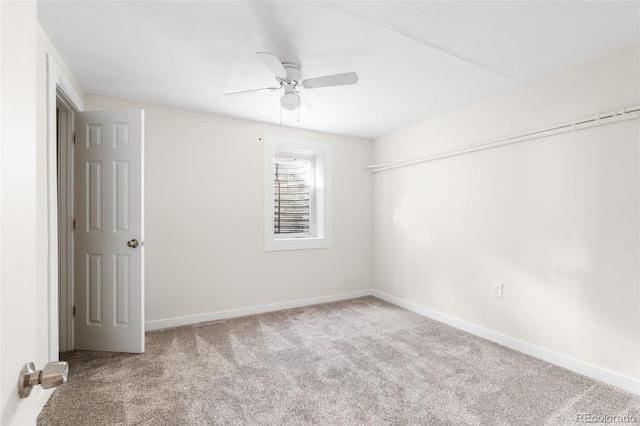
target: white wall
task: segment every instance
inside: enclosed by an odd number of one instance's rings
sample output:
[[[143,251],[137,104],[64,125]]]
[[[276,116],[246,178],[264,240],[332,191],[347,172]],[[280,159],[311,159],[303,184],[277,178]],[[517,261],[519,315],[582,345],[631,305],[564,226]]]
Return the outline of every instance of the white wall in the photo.
[[[0,214],[0,261],[2,297],[0,313],[1,333],[0,405],[2,412],[0,423],[4,425],[35,423],[35,418],[50,393],[35,390],[30,398],[22,401],[18,399],[17,378],[23,365],[31,361],[41,364],[47,361],[46,343],[38,340],[39,334],[47,325],[40,323],[37,307],[41,289],[46,296],[46,287],[37,281],[37,269],[39,265],[36,248],[40,242],[36,230],[36,159],[35,155],[37,139],[36,122],[36,10],[34,2],[2,2],[1,9],[2,70],[1,85],[2,119]]]
[[[634,380],[640,379],[639,162],[640,119],[374,174],[374,287],[378,291]],[[639,46],[635,46],[524,87],[401,130],[374,141],[374,164],[415,158],[436,151],[531,130],[620,107],[640,104]],[[491,296],[491,282],[504,283],[504,299]]]
[[[35,424],[36,417],[53,391],[34,388],[29,398],[22,400],[18,399],[17,378],[24,363],[34,362],[38,369],[49,361],[48,244],[47,211],[47,183],[46,54],[53,55],[66,77],[83,92],[37,22],[35,2],[0,2],[2,56],[1,93],[1,129],[0,254],[1,303],[0,326],[0,406],[1,412],[0,425]]]
[[[39,327],[36,319],[37,311],[33,304],[23,302],[35,300],[37,296],[36,267],[37,262],[35,248],[37,241],[35,226],[36,204],[35,190],[36,104],[36,32],[35,3],[2,2],[0,9],[1,50],[2,54],[0,90],[1,95],[0,214],[0,284],[1,292],[0,323],[1,327],[0,372],[0,424],[7,424],[34,422],[36,413],[45,401],[41,392],[35,392],[30,400],[20,402],[17,391],[17,377],[23,365],[28,361],[44,361],[36,337]]]
[[[145,180],[146,321],[155,321],[332,295],[368,289],[371,282],[371,178],[363,167],[371,161],[371,141],[299,130],[178,109],[87,95],[86,110],[143,107],[146,113]],[[263,251],[263,147],[259,139],[267,133],[304,137],[332,143],[334,175],[333,208],[333,247],[328,249],[270,252]]]

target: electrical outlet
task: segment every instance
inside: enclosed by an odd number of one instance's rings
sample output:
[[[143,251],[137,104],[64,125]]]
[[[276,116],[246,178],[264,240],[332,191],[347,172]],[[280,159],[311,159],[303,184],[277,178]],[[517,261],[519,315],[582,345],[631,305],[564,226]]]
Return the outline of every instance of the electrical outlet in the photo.
[[[503,284],[499,283],[493,283],[492,286],[492,294],[494,297],[501,298],[503,297]]]

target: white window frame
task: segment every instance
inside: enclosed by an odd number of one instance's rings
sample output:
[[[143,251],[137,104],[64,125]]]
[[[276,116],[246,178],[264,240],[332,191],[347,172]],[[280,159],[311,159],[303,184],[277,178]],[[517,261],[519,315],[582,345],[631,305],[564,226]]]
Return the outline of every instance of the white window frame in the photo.
[[[275,135],[265,135],[264,139],[264,251],[328,248],[332,246],[332,145],[325,142]],[[274,231],[274,187],[275,165],[274,160],[275,156],[298,156],[313,160],[313,188],[311,188],[311,199],[310,225],[311,235],[276,235]]]

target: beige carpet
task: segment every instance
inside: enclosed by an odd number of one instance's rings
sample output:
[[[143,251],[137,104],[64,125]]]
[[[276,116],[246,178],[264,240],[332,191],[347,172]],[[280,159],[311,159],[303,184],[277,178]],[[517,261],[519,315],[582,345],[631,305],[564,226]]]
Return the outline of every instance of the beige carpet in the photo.
[[[57,389],[37,420],[39,425],[409,425],[575,425],[587,416],[632,416],[640,424],[640,398],[633,395],[492,343],[397,307],[373,297],[352,300],[163,330],[147,333],[147,353],[138,355],[78,351],[64,354],[71,368],[69,382]]]

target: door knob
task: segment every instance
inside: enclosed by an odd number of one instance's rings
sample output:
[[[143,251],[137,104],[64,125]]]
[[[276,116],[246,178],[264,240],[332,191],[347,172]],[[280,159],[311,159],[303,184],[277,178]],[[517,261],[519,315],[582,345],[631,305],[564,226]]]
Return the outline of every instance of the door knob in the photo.
[[[39,384],[45,389],[48,389],[66,383],[68,375],[69,369],[68,363],[64,361],[47,363],[42,370],[35,370],[35,366],[33,362],[25,364],[21,371],[19,378],[18,389],[20,398],[25,398],[29,396],[33,387]]]
[[[135,248],[137,248],[139,245],[139,243],[137,239],[133,239],[127,242],[128,247]]]

